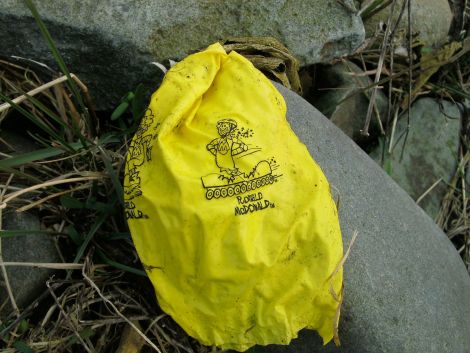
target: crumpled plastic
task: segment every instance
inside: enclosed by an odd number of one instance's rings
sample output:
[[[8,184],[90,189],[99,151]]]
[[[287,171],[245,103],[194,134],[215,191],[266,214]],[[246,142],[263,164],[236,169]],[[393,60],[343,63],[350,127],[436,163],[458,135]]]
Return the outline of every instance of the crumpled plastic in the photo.
[[[129,147],[126,164],[124,185],[125,211],[133,240],[142,263],[155,289],[159,305],[190,335],[204,344],[242,351],[256,344],[288,344],[304,327],[317,330],[326,345],[333,337],[338,323],[340,302],[342,298],[342,270],[338,266],[344,253],[337,211],[326,177],[287,123],[285,101],[271,82],[246,59],[235,52],[227,54],[217,42],[201,52],[189,56],[168,71],[161,86],[152,96],[149,106]]]

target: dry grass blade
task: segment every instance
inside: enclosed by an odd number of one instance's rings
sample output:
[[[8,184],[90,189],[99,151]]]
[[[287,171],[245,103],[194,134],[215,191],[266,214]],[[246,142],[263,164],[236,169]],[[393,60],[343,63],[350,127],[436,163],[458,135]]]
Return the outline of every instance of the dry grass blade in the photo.
[[[373,87],[372,92],[370,96],[369,104],[366,116],[366,120],[363,128],[361,134],[365,136],[369,136],[369,128],[373,110],[375,104],[378,86],[378,82],[380,81],[380,76],[383,68],[384,60],[388,47],[388,43],[389,37],[391,33],[392,23],[394,9],[396,5],[396,0],[394,0],[391,5],[390,14],[387,21],[387,25],[379,59],[377,66],[377,69],[374,81],[375,86]]]
[[[61,270],[82,269],[83,265],[84,264],[79,264],[57,263],[45,263],[23,262],[5,262],[1,261],[0,264],[2,266],[14,266],[21,267],[44,268]]]
[[[35,185],[18,191],[11,194],[7,195],[0,205],[0,209],[6,208],[8,203],[22,195],[32,191],[56,185],[72,183],[79,182],[94,180],[101,180],[107,176],[101,173],[93,173],[97,175],[91,175],[80,177],[48,181],[41,184]]]
[[[51,194],[43,198],[16,209],[16,212],[24,212],[36,207],[48,201],[57,197],[72,193],[76,191],[87,189],[91,188],[91,183],[85,183],[85,184],[63,191]],[[1,202],[0,204],[0,209],[1,207]]]
[[[420,196],[419,197],[416,201],[417,205],[418,204],[441,182],[442,182],[442,178],[440,178],[435,182]]]
[[[26,100],[59,84],[65,82],[68,78],[65,76],[61,76],[61,77],[35,88],[24,94],[12,100],[14,104],[19,104]],[[13,106],[9,103],[5,103],[0,106],[0,114]],[[78,85],[83,89],[82,87],[86,87],[78,78],[78,77],[73,74],[71,76],[77,83],[81,83]]]
[[[61,304],[59,300],[49,282],[47,282],[47,286],[57,306],[61,312],[64,318],[64,321],[66,321],[71,329],[72,329],[75,336],[82,345],[85,350],[89,353],[95,353],[95,352],[94,348],[90,348],[89,346],[81,336],[76,326],[69,316],[68,317],[67,313],[64,308]]]
[[[333,324],[334,330],[334,341],[336,346],[340,346],[339,331],[339,320],[341,308],[343,300],[343,283],[339,293],[336,293],[333,287],[333,283],[332,279],[343,267],[350,254],[350,252],[356,240],[358,235],[357,229],[353,234],[349,245],[346,252],[328,279],[329,283],[329,291],[335,300],[339,303],[335,316]]]

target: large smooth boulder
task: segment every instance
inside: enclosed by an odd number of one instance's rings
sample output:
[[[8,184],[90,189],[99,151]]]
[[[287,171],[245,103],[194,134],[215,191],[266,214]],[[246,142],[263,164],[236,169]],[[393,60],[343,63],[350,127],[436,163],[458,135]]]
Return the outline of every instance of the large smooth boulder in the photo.
[[[288,106],[288,118],[293,129],[325,172],[332,187],[333,194],[339,197],[339,213],[345,247],[349,245],[353,233],[357,231],[359,235],[344,268],[345,287],[340,329],[341,347],[337,348],[331,343],[323,348],[318,336],[311,331],[305,331],[288,346],[270,346],[258,349],[267,352],[283,353],[294,352],[409,353],[423,352],[432,353],[470,353],[470,278],[459,255],[446,236],[423,211],[380,167],[343,133],[302,98],[282,87],[277,86],[285,98]]]
[[[322,0],[307,1],[296,1],[278,0],[266,2],[238,0],[208,1],[202,0],[195,1],[177,0],[105,1],[85,0],[81,1],[53,0],[34,1],[39,12],[49,29],[66,62],[75,73],[89,85],[100,106],[113,106],[123,94],[143,80],[149,84],[158,81],[160,70],[149,62],[180,58],[192,51],[228,37],[272,36],[284,43],[303,64],[311,64],[352,53],[363,41],[365,34],[361,19],[345,6],[336,1],[326,2]],[[17,55],[40,61],[55,66],[47,47],[23,2],[19,0],[2,0],[0,4],[0,37],[3,55]]]
[[[410,112],[410,126],[405,144],[405,136],[408,123],[407,112],[401,116],[396,126],[394,147],[391,154],[382,152],[382,146],[378,147],[371,152],[370,156],[380,164],[385,165],[390,176],[416,201],[423,195],[419,204],[434,220],[438,216],[441,203],[448,190],[448,185],[456,172],[461,122],[461,113],[457,105],[448,101],[437,101],[431,98],[421,98],[412,105]]]

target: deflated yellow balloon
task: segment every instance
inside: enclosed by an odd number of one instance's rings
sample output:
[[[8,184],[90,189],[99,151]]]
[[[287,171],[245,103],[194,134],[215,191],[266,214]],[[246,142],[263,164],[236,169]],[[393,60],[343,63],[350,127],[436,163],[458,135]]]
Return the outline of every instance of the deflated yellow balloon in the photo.
[[[331,196],[328,181],[305,147],[293,132],[286,120],[286,106],[283,98],[269,80],[246,59],[235,52],[227,54],[218,43],[201,52],[189,56],[169,70],[160,88],[153,94],[150,104],[128,151],[124,184],[125,190],[126,216],[139,257],[155,289],[159,304],[187,333],[204,344],[242,351],[256,344],[287,344],[304,328],[316,329],[326,343],[332,339],[338,318],[342,284],[342,271],[336,269],[343,255],[342,241],[336,207]]]

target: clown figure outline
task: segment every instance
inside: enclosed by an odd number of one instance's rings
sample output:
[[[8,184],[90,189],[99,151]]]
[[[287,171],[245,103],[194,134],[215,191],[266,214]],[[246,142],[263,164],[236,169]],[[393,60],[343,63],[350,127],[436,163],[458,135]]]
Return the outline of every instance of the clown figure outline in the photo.
[[[241,163],[242,159],[248,156],[260,152],[262,149],[246,142],[254,136],[253,130],[240,126],[234,119],[219,119],[216,124],[216,128],[219,136],[210,141],[206,146],[206,150],[211,154],[217,168],[218,172],[209,174],[201,177],[202,185],[205,191],[206,200],[230,197],[252,191],[274,183],[282,175],[277,175],[272,172],[279,167],[274,157],[258,160],[246,170],[246,166],[246,162]],[[245,170],[241,169],[239,164],[244,164]]]

